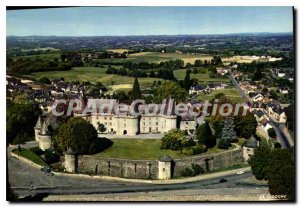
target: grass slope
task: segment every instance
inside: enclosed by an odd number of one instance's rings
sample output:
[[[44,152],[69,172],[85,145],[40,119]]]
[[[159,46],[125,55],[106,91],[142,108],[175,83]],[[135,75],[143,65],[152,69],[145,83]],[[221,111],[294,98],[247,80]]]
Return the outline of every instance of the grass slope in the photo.
[[[119,158],[137,160],[143,159],[146,160],[156,160],[161,156],[165,154],[170,156],[174,159],[188,157],[184,155],[179,151],[168,150],[164,150],[160,149],[161,143],[161,139],[112,139],[113,143],[112,147],[104,151],[94,155],[93,156],[101,157],[106,158]],[[215,146],[215,147],[208,150],[205,154],[209,154],[222,152],[226,150],[220,149]],[[229,148],[234,150],[235,145]]]

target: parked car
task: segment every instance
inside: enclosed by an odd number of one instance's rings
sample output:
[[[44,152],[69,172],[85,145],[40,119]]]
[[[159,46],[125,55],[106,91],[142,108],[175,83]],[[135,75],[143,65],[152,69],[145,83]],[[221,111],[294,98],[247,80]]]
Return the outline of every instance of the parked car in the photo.
[[[51,172],[48,172],[44,173],[48,176],[53,176],[54,174],[54,173],[50,171]]]
[[[219,183],[223,183],[227,182],[227,179],[223,178],[219,180]]]
[[[238,171],[237,174],[239,175],[244,174],[244,171]]]
[[[39,169],[44,172],[45,172],[47,168],[44,166],[43,166]]]

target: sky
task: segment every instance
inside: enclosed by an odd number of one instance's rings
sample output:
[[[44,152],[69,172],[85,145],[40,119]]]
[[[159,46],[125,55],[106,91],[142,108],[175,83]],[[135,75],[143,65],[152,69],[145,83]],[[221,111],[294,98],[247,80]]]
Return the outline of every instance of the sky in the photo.
[[[284,32],[293,32],[293,7],[74,7],[72,8],[30,9],[26,10],[8,10],[6,14],[7,22],[7,35],[27,36],[28,35],[40,35],[47,36],[51,35],[62,36],[102,36],[147,35],[168,35],[191,34],[219,34],[242,33],[271,32],[269,33]]]

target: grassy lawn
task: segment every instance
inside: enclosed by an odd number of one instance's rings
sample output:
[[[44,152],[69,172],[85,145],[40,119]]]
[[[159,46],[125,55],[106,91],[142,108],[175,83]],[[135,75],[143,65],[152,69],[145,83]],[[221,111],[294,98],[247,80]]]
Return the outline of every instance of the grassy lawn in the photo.
[[[113,143],[112,147],[92,156],[107,158],[120,158],[136,160],[142,159],[149,160],[156,160],[161,156],[165,154],[170,156],[174,159],[188,157],[184,155],[179,151],[168,150],[164,150],[160,149],[161,143],[161,139],[112,139]],[[215,148],[210,149],[204,154],[208,154],[221,152],[225,150]],[[235,145],[229,148],[234,150]]]
[[[215,90],[213,91],[209,94],[202,94],[198,96],[198,100],[201,101],[208,100],[212,100],[214,98],[216,94],[221,93],[222,93],[232,101],[235,103],[243,103],[243,98],[242,98],[237,90],[238,89],[232,88],[226,88],[228,89]]]
[[[210,78],[209,75],[209,71],[208,73],[207,69],[205,73],[199,73],[195,74],[191,73],[191,78],[196,78],[201,82],[204,84],[206,84],[214,82],[219,82],[228,83],[230,82],[229,78],[225,77],[215,78]],[[174,76],[179,80],[183,80],[185,77],[186,73],[186,69],[177,69],[179,70],[174,70]]]
[[[19,149],[15,149],[13,152],[25,158],[26,158],[39,165],[46,166],[48,166],[39,156],[30,150],[28,149],[23,149],[20,151],[17,150]]]

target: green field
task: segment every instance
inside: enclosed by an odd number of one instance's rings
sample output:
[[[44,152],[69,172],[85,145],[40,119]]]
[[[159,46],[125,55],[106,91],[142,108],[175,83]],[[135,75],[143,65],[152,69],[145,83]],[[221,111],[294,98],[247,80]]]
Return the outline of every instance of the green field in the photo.
[[[191,78],[196,78],[203,84],[207,84],[212,82],[216,83],[215,82],[229,83],[230,82],[229,78],[226,77],[212,78],[209,77],[209,73],[206,69],[205,73],[199,73],[195,74],[191,73]],[[174,76],[179,80],[183,80],[185,77],[186,73],[186,69],[177,69],[179,70],[174,70]]]
[[[105,63],[109,62],[122,63],[130,61],[131,62],[137,63],[142,62],[146,62],[157,63],[165,61],[179,59],[183,60],[185,64],[188,63],[194,64],[195,60],[200,59],[203,61],[205,60],[209,60],[209,61],[213,58],[212,56],[204,55],[193,55],[187,54],[173,53],[169,53],[149,52],[140,52],[142,53],[137,53],[131,54],[125,59],[98,59],[95,61]]]
[[[112,147],[92,156],[108,158],[120,158],[136,160],[142,159],[149,160],[156,160],[161,156],[165,154],[170,156],[174,159],[188,157],[180,153],[180,151],[164,150],[160,149],[161,143],[161,139],[112,139],[113,143]],[[205,154],[217,153],[225,150],[215,147],[208,150]],[[232,149],[236,147],[234,146],[229,148]]]
[[[200,101],[211,100],[215,97],[216,94],[222,93],[232,101],[232,102],[237,103],[243,103],[244,101],[244,99],[242,98],[237,90],[238,89],[232,88],[227,88],[229,89],[215,90],[213,91],[209,94],[202,94],[197,97],[198,99],[196,100]]]
[[[30,78],[38,79],[42,77],[48,77],[49,79],[62,78],[62,77],[67,81],[87,81],[94,82],[98,81],[102,83],[108,87],[114,87],[118,85],[123,85],[125,91],[129,89],[127,84],[133,84],[134,78],[132,77],[116,75],[117,74],[106,74],[107,66],[103,68],[97,67],[76,67],[71,70],[67,71],[53,71],[41,72],[33,73],[26,76]],[[221,82],[228,83],[229,81],[228,77],[220,78],[210,78],[207,71],[204,73],[191,74],[191,78],[196,78],[204,84],[211,82]],[[144,89],[151,86],[154,81],[159,81],[164,82],[165,80],[157,78],[152,78],[146,77],[148,78],[139,78],[139,82],[142,89]],[[174,71],[174,76],[179,80],[183,80],[186,73],[186,69],[179,69]],[[115,68],[119,68],[121,66],[114,66]],[[122,91],[122,88],[118,89]],[[114,84],[111,83],[114,82]]]
[[[53,71],[43,72],[33,73],[30,75],[28,75],[28,77],[38,79],[42,77],[48,77],[49,79],[62,78],[62,77],[67,81],[81,81],[79,82],[86,81],[94,82],[98,81],[102,83],[107,86],[111,86],[114,81],[114,85],[123,84],[133,84],[134,80],[134,78],[132,77],[122,76],[114,74],[106,74],[106,72],[107,68],[91,67],[76,67],[69,71]],[[148,87],[152,85],[153,81],[157,80],[161,80],[163,79],[153,78],[139,78],[139,82],[141,87],[143,88]]]
[[[23,157],[28,159],[29,160],[30,160],[35,163],[42,166],[48,166],[39,156],[30,150],[28,149],[22,149],[20,152],[18,149],[14,149],[16,150],[13,150],[13,152]]]

